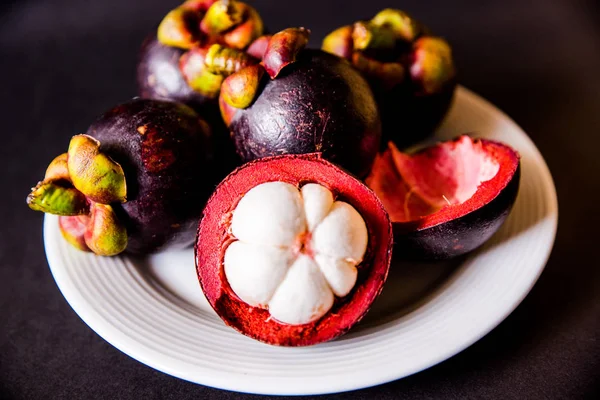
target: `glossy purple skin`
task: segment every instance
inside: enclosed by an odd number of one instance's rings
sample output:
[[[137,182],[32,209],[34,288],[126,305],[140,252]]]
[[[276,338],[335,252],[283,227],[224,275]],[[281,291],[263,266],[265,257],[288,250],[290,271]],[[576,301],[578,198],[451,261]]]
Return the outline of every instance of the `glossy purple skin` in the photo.
[[[491,202],[472,212],[461,217],[431,227],[416,231],[408,232],[403,228],[402,224],[394,224],[394,235],[396,254],[401,258],[415,260],[439,260],[453,258],[471,252],[485,243],[502,225],[510,212],[514,203],[518,192],[520,179],[520,165],[507,185]]]
[[[185,50],[163,45],[156,38],[156,34],[150,34],[142,45],[137,67],[137,77],[138,93],[141,98],[174,101],[184,103],[192,108],[208,123],[211,128],[215,153],[220,154],[218,166],[223,177],[240,165],[241,161],[235,152],[235,148],[220,114],[217,100],[206,97],[191,89],[185,80],[179,69],[179,59]]]
[[[136,99],[111,109],[89,127],[87,134],[100,140],[100,150],[121,164],[125,173],[127,188],[127,203],[115,206],[118,216],[126,225],[128,233],[128,252],[142,254],[157,252],[170,248],[182,248],[192,244],[203,207],[218,178],[214,176],[210,136],[200,118],[192,109],[182,104],[164,101]]]
[[[359,73],[346,61],[336,56],[317,50],[303,50],[295,62],[284,68],[274,80],[266,79],[266,83],[252,105],[246,109],[236,111],[229,126],[239,155],[246,161],[273,155],[322,152],[324,158],[334,162],[361,178],[368,174],[380,145],[381,137],[381,124],[377,107],[369,86]]]
[[[409,146],[425,139],[431,135],[444,119],[451,105],[456,85],[456,80],[448,83],[441,92],[423,96],[414,95],[414,89],[410,87],[410,82],[399,85],[384,93],[376,93],[376,98],[380,109],[382,121],[382,133],[383,137],[382,144],[387,144],[391,139],[400,149]]]
[[[146,38],[142,45],[139,56],[137,68],[137,78],[138,92],[141,98],[177,101],[188,105],[199,112],[209,104],[218,111],[216,100],[205,97],[192,89],[185,80],[179,68],[179,59],[185,51],[174,47],[166,46],[157,41],[155,32]]]

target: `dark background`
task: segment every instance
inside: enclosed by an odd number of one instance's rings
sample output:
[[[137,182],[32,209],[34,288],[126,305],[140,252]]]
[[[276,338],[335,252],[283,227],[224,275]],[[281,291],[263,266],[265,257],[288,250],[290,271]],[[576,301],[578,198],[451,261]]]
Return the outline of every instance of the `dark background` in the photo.
[[[597,257],[599,245],[600,143],[600,21],[597,3],[576,0],[434,1],[341,1],[307,0],[299,1],[253,1],[272,30],[302,25],[313,29],[312,44],[317,45],[329,29],[372,14],[385,5],[407,9],[453,44],[461,82],[502,108],[528,132],[547,159],[559,193],[560,220],[556,245],[547,267],[531,293],[510,317],[485,338],[452,359],[414,376],[388,384],[331,398],[484,398],[569,399],[592,398],[600,394],[600,264]],[[41,224],[43,215],[29,211],[23,201],[30,187],[41,177],[49,160],[66,149],[70,136],[83,131],[100,112],[135,95],[134,72],[137,49],[143,38],[170,8],[177,4],[177,0],[110,0],[90,1],[58,0],[4,1],[0,7],[0,94],[2,182],[0,202],[0,399],[206,399],[257,398],[195,385],[155,371],[119,352],[89,329],[67,305],[50,275],[43,250]]]

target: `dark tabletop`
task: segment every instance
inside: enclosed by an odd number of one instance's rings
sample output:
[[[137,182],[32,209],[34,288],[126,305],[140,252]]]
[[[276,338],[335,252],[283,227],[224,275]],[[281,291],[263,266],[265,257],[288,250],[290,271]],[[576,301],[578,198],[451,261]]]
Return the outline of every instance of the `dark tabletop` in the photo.
[[[330,28],[374,14],[380,7],[393,5],[407,9],[452,43],[462,83],[490,100],[514,118],[534,140],[549,164],[558,190],[560,218],[556,245],[543,275],[523,303],[495,330],[462,353],[426,371],[399,381],[331,398],[443,398],[472,399],[487,398],[562,399],[598,398],[600,392],[600,263],[598,259],[600,216],[600,23],[598,3],[571,0],[337,1],[318,0],[284,1],[253,1],[273,31],[290,25],[311,27],[315,46]],[[42,215],[28,210],[23,200],[29,189],[43,174],[47,161],[64,150],[70,136],[83,131],[100,112],[135,95],[134,70],[137,49],[143,38],[177,0],[105,0],[95,1],[53,0],[4,0],[0,6],[0,95],[2,176],[0,198],[0,399],[211,399],[258,398],[192,384],[153,370],[121,353],[89,329],[69,307],[54,283],[44,256],[41,227]]]

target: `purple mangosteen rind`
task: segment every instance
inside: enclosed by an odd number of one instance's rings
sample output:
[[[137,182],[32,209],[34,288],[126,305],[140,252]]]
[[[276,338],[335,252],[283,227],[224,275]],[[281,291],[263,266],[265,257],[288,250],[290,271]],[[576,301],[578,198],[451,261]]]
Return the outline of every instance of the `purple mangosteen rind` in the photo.
[[[212,166],[213,160],[210,133],[198,115],[190,107],[172,102],[138,99],[111,109],[89,127],[87,134],[100,141],[100,150],[119,163],[123,168],[128,184],[128,202],[114,206],[115,212],[127,228],[129,240],[126,251],[131,253],[142,254],[158,252],[168,248],[182,248],[190,245],[193,241],[196,223],[206,199],[216,180]]]
[[[156,39],[154,32],[145,39],[140,50],[137,68],[137,82],[139,95],[143,98],[174,101],[184,103],[198,111],[208,107],[217,108],[214,100],[195,91],[188,85],[179,67],[179,60],[186,50],[164,45]]]
[[[228,125],[238,153],[243,160],[249,161],[259,158],[284,154],[297,154],[319,152],[326,158],[340,165],[361,178],[368,174],[379,148],[381,135],[381,125],[378,109],[369,86],[363,77],[343,59],[319,50],[303,49],[309,31],[299,28],[290,28],[274,35],[265,53],[263,64],[271,79],[259,80],[249,106],[242,108],[234,108],[232,101],[222,97],[229,94],[229,81],[237,77],[233,74],[225,82],[220,100],[222,116]],[[242,70],[235,75],[247,72]]]
[[[380,92],[375,94],[379,104],[382,122],[382,144],[392,141],[402,148],[407,147],[428,138],[443,121],[453,103],[457,82],[456,78],[446,83],[440,92],[433,94],[421,96],[415,96],[411,90],[404,85],[399,85],[385,93]]]
[[[411,260],[442,260],[457,257],[473,251],[480,247],[490,239],[503,224],[511,211],[517,196],[519,188],[521,167],[519,166],[508,184],[492,201],[477,209],[461,217],[426,228],[411,231],[403,224],[393,223],[394,231],[395,245],[398,249],[397,253],[399,258]]]

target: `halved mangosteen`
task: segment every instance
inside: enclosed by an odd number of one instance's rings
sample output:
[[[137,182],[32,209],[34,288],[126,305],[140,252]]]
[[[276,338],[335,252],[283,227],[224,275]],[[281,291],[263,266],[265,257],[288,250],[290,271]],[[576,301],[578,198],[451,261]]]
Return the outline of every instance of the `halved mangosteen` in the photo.
[[[198,278],[208,301],[225,323],[247,336],[272,345],[297,346],[311,345],[333,339],[344,333],[363,317],[381,290],[388,274],[392,245],[392,227],[385,209],[375,194],[367,186],[338,167],[314,154],[288,155],[264,158],[246,164],[231,173],[216,189],[206,206],[199,227],[195,250]]]
[[[520,163],[518,153],[507,145],[498,142],[482,139],[472,139],[464,134],[454,140],[438,144],[411,155],[400,151],[390,142],[386,151],[378,155],[371,173],[366,180],[367,185],[377,193],[393,221],[396,245],[403,249],[399,253],[402,257],[422,259],[445,259],[470,252],[484,243],[498,230],[510,212],[518,191],[520,176]]]

